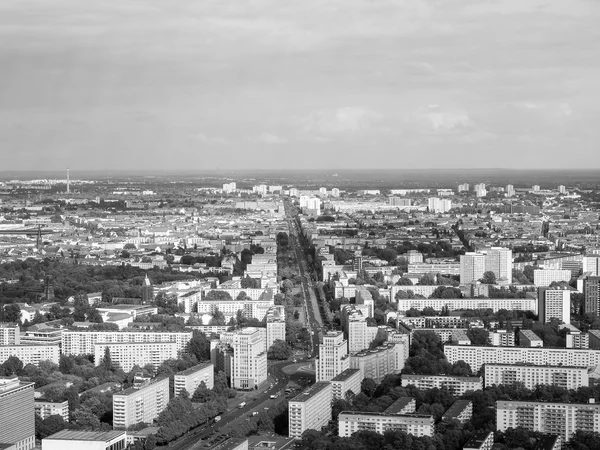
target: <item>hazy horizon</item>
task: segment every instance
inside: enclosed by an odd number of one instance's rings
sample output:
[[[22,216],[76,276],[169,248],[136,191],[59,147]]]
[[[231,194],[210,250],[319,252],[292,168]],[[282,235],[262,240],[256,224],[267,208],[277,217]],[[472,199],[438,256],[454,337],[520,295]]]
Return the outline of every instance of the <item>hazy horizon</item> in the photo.
[[[0,98],[0,168],[6,172],[79,170],[160,172],[171,171],[320,169],[334,171],[361,169],[583,170],[600,169],[599,88],[600,70],[600,3],[593,0],[447,0],[308,0],[304,2],[253,0],[235,5],[216,1],[114,0],[92,3],[75,0],[5,0],[0,3]]]

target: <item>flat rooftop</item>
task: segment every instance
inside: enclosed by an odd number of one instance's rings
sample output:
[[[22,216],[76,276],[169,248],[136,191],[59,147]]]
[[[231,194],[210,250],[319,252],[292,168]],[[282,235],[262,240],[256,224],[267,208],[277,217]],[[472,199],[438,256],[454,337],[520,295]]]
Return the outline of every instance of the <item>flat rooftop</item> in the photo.
[[[469,400],[456,400],[448,409],[443,415],[443,417],[449,419],[458,417],[472,402]]]
[[[357,373],[361,372],[360,371],[359,369],[347,369],[342,372],[333,378],[331,381],[346,381]]]
[[[208,362],[206,362],[194,366],[187,369],[176,374],[174,375],[190,375],[194,373],[212,366],[212,363]]]
[[[331,385],[329,384],[331,383],[322,381],[314,384],[308,388],[304,391],[300,393],[293,398],[288,401],[292,402],[304,402],[310,399],[319,393],[324,389]]]
[[[125,431],[118,431],[114,430],[102,432],[74,430],[67,430],[65,429],[45,438],[47,440],[67,440],[90,441],[108,442],[114,439],[122,436],[124,437],[126,433]]]
[[[167,380],[170,378],[167,376],[162,376],[157,378],[150,380],[150,382],[138,388],[133,387],[133,386],[123,390],[115,393],[114,395],[125,396],[133,394],[142,390],[147,387],[152,386],[162,381]]]
[[[391,414],[397,414],[412,402],[416,400],[412,397],[400,397],[393,403],[387,408],[384,411],[384,413]]]

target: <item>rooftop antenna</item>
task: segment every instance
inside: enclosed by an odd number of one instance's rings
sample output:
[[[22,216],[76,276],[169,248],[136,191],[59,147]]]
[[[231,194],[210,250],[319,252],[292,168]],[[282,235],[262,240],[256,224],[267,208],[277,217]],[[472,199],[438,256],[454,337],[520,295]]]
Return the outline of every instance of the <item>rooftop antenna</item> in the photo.
[[[66,193],[69,194],[70,192],[70,182],[69,169],[68,166],[66,170],[67,172],[67,178]]]

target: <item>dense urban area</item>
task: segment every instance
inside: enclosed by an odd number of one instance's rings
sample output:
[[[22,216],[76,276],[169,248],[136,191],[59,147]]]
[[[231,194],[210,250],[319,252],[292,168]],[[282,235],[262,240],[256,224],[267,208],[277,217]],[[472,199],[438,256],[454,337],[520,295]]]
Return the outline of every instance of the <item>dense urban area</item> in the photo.
[[[0,450],[110,449],[299,450],[415,450],[600,449],[600,189],[593,181],[584,185],[547,177],[535,185],[523,176],[510,184],[488,179],[420,182],[354,180],[331,172],[311,180],[283,176],[129,177],[79,177],[67,172],[63,178],[0,180]]]

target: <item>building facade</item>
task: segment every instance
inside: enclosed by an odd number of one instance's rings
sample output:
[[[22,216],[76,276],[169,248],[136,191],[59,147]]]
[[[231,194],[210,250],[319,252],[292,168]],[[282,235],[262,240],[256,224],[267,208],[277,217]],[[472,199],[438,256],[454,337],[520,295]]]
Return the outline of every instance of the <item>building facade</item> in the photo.
[[[20,382],[17,376],[10,377],[0,377],[0,443],[13,445],[15,450],[28,450],[35,447],[35,424],[34,401],[34,383]]]
[[[483,387],[483,381],[481,377],[466,377],[438,375],[402,374],[402,386],[414,385],[418,388],[422,390],[445,387],[450,391],[453,396],[462,396],[467,391],[472,391],[481,390]]]
[[[118,365],[123,371],[128,372],[136,365],[140,367],[151,364],[155,371],[165,361],[171,359],[177,359],[178,355],[176,342],[149,342],[147,343],[99,343],[94,346],[94,361],[97,366],[101,364],[105,355],[106,348],[109,349],[111,360],[113,364]]]
[[[433,416],[414,414],[391,414],[368,412],[354,412],[342,411],[338,417],[338,432],[340,437],[349,437],[356,432],[361,431],[372,431],[382,435],[389,430],[397,430],[417,437],[428,436],[433,436],[434,430],[434,421]]]
[[[289,437],[300,438],[303,432],[309,429],[313,429],[318,431],[330,421],[332,416],[331,401],[332,403],[332,387],[330,382],[317,382],[289,401]]]
[[[346,369],[331,380],[332,390],[332,395],[334,399],[345,399],[349,391],[356,395],[361,392],[361,384],[363,379],[359,369]]]
[[[214,365],[211,363],[201,363],[174,375],[174,396],[179,396],[180,392],[185,389],[191,397],[202,381],[208,389],[212,389],[214,386]]]
[[[589,386],[588,367],[550,366],[544,366],[517,364],[496,364],[492,363],[484,365],[484,387],[488,387],[494,385],[510,385],[518,382],[523,383],[526,388],[534,389],[537,384],[549,385],[553,385],[567,389],[577,389],[584,386]]]
[[[148,423],[152,423],[166,407],[169,401],[169,377],[164,377],[151,380],[142,380],[134,382],[134,386],[113,395],[113,428],[126,428],[141,422]]]
[[[65,422],[69,422],[69,416],[68,401],[58,402],[54,402],[39,400],[36,399],[34,404],[35,412],[38,415],[43,419],[44,419],[52,415],[58,415],[62,417]]]
[[[267,357],[265,335],[257,328],[249,327],[238,331],[234,334],[231,346],[233,350],[233,355],[231,379],[232,388],[244,390],[255,389],[267,379]]]
[[[347,342],[344,338],[342,331],[332,331],[324,334],[323,339],[323,343],[319,345],[319,356],[316,362],[316,378],[317,382],[322,381],[329,381],[350,367],[350,363],[348,355],[348,349]]]
[[[59,363],[60,351],[60,347],[57,345],[5,345],[0,347],[0,365],[11,356],[15,356],[20,359],[24,366],[28,364],[39,365],[40,361],[45,361],[47,360],[57,364]]]

